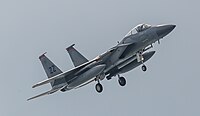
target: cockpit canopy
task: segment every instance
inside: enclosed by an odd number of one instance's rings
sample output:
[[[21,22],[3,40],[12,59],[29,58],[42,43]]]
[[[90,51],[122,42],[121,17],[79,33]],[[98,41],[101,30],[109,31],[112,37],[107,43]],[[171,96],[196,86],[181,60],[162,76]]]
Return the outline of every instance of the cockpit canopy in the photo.
[[[140,24],[138,25],[129,31],[125,36],[126,37],[130,35],[135,34],[139,32],[141,32],[151,27],[151,25],[147,24]]]

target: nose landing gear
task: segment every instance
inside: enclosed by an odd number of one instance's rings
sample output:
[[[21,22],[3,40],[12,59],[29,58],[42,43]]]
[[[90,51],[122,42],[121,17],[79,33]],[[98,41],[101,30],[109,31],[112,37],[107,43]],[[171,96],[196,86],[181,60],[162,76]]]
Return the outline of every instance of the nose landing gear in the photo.
[[[144,64],[144,59],[142,53],[142,51],[140,51],[136,54],[137,60],[137,62],[141,62],[143,64],[141,68],[143,69],[141,70],[145,72],[147,69],[147,68]]]
[[[142,70],[145,72],[147,69],[147,67],[143,64],[142,66]]]

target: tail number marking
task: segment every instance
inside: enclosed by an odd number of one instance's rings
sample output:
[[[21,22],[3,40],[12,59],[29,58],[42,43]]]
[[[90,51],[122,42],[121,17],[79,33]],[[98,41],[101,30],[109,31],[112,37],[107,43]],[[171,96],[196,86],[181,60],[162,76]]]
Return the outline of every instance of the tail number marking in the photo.
[[[56,72],[55,65],[53,65],[49,67],[50,74],[54,74],[52,73]]]

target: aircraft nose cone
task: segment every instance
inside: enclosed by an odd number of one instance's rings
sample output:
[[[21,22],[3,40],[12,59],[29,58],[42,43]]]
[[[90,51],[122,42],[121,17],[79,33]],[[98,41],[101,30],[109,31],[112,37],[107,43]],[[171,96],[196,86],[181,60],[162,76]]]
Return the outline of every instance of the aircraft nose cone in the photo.
[[[163,26],[158,26],[156,32],[159,38],[162,38],[171,32],[176,26],[177,25],[161,25]]]

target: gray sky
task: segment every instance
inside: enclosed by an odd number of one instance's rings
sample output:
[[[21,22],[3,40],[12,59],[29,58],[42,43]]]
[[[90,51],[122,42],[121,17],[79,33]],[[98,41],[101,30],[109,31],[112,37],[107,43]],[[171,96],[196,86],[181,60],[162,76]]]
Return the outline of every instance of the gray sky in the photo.
[[[0,2],[0,60],[0,68],[1,74],[0,83],[0,116],[61,116],[65,115],[70,116],[87,116],[91,115],[100,116],[110,115],[121,116],[131,115],[132,116],[199,116],[200,98],[199,88],[200,88],[199,62],[200,56],[198,50],[200,49],[199,44],[200,40],[199,35],[200,18],[199,13],[200,9],[198,0],[179,1],[169,0],[153,0],[149,1],[145,0],[104,0],[98,1],[90,0],[75,0],[71,1],[67,0],[5,0]],[[160,45],[156,44],[154,48],[157,52],[146,64],[148,67],[148,71],[144,73],[139,67],[124,75],[128,81],[126,87],[120,87],[116,78],[109,81],[106,80],[102,81],[104,88],[103,93],[99,94],[94,90],[95,82],[89,85],[79,89],[63,93],[59,92],[53,95],[42,97],[38,99],[27,102],[26,99],[30,97],[50,89],[49,85],[34,89],[31,88],[32,85],[47,78],[37,56],[47,51],[47,56],[64,71],[73,67],[69,57],[65,50],[66,47],[74,43],[76,48],[88,58],[91,59],[105,51],[116,44],[128,31],[139,23],[158,24],[168,23],[177,25],[174,31],[167,36],[164,40],[162,40]]]

